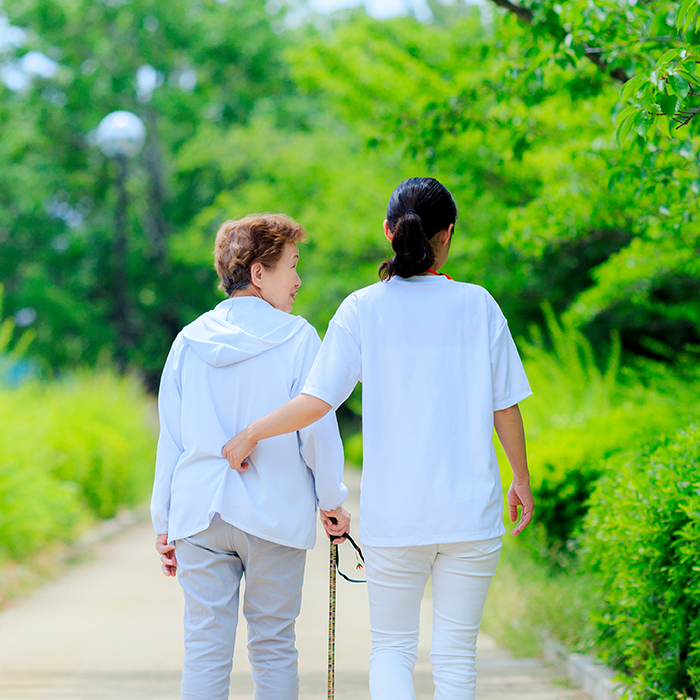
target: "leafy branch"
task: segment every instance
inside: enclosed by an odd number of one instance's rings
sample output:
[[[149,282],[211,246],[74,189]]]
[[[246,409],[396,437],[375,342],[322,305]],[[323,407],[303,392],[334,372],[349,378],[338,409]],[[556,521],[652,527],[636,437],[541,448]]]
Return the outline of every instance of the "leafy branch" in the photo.
[[[537,4],[530,7],[508,0],[490,0],[496,5],[515,15],[521,21],[533,27],[533,34],[546,34],[558,42],[562,51],[568,50],[567,59],[573,63],[574,57],[587,59],[612,78],[623,84],[621,100],[626,106],[617,117],[617,139],[621,147],[633,133],[647,140],[653,138],[657,130],[669,139],[676,130],[688,126],[700,113],[700,75],[696,74],[700,53],[686,38],[700,30],[700,0],[684,0],[678,5],[669,2],[664,14],[675,18],[675,34],[668,32],[667,20],[660,24],[649,9],[629,6],[623,13],[615,9],[611,12],[605,9],[570,8],[569,14],[563,14],[560,5]],[[574,36],[597,37],[602,26],[610,28],[608,45],[613,47],[605,50],[595,45],[574,41]],[[610,55],[618,61],[622,58],[636,66],[637,74],[632,76],[622,67],[611,67]],[[657,54],[646,51],[641,55],[634,45],[654,43],[662,54],[656,61]],[[655,33],[653,37],[638,36],[647,28]],[[625,26],[624,31],[614,28]]]
[[[544,26],[550,35],[559,42],[566,42],[570,35],[561,24],[553,20],[553,13],[548,12],[545,21],[538,21],[533,11],[528,8],[516,4],[508,0],[490,0],[496,5],[515,15],[522,21],[530,25],[538,24]],[[602,49],[584,43],[575,45],[567,44],[574,53],[587,59],[612,78],[624,84],[631,78],[625,70],[619,67],[610,69],[610,64],[604,59]]]
[[[671,128],[674,124],[676,130],[688,125],[692,120],[700,114],[700,106],[688,104],[688,100],[700,98],[700,77],[696,74],[699,55],[695,52],[681,49],[670,49],[662,55],[652,70],[639,74],[625,84],[621,93],[621,101],[629,104],[617,116],[617,139],[620,146],[624,145],[627,139],[633,132],[645,139],[653,138],[657,128],[666,137],[671,137]],[[700,10],[697,0],[693,0],[696,7]]]

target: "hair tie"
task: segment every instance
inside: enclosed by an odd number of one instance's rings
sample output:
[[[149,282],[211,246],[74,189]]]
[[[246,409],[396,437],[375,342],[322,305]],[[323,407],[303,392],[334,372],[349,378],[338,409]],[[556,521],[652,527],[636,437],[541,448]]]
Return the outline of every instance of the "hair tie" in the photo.
[[[404,216],[410,213],[412,213],[418,216],[421,216],[412,208],[408,208],[404,214]]]

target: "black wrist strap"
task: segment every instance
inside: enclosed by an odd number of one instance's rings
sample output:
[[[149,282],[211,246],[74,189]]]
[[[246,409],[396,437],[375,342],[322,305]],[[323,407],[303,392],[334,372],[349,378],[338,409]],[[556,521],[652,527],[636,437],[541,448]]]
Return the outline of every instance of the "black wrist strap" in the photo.
[[[341,538],[331,538],[331,543],[336,544],[336,540],[339,540],[339,544],[342,544],[343,539],[347,539],[354,548],[357,554],[358,560],[357,568],[363,568],[364,562],[364,557],[361,549],[350,535],[349,533],[345,533]],[[365,579],[360,580],[351,578],[342,572],[340,570],[338,566],[339,562],[339,551],[336,545],[336,561],[337,573],[348,582],[355,583],[366,583]]]

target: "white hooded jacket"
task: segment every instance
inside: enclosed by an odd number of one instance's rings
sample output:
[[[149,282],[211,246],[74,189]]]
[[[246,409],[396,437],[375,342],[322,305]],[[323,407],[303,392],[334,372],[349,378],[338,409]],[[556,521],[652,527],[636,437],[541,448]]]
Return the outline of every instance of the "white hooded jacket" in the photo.
[[[347,488],[342,484],[343,450],[334,412],[301,431],[261,441],[251,455],[247,472],[233,471],[220,451],[227,441],[253,421],[265,415],[300,393],[321,344],[318,334],[305,319],[282,312],[257,297],[237,297],[226,300],[184,328],[173,343],[162,376],[159,395],[160,433],[150,514],[157,534],[167,533],[169,543],[206,530],[216,512],[222,519],[246,532],[269,541],[301,549],[313,548],[316,533],[315,516],[317,504],[323,510],[335,509],[347,498]]]

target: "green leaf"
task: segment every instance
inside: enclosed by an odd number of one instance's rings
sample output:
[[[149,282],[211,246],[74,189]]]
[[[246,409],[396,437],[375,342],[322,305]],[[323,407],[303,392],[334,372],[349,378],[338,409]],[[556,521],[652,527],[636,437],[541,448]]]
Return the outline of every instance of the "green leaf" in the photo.
[[[674,115],[677,109],[679,102],[678,98],[673,95],[661,95],[658,99],[658,103],[661,110],[664,114],[670,116]]]
[[[640,74],[633,77],[624,84],[621,94],[621,100],[624,102],[628,101],[631,97],[635,97],[642,82],[648,77],[644,74]]]
[[[668,63],[678,58],[679,54],[679,49],[670,49],[664,53],[659,59],[657,63],[657,66]]]
[[[647,129],[646,136],[646,140],[650,140],[654,138],[656,131],[656,129],[658,118],[655,116],[650,115],[649,123],[649,127]]]
[[[678,31],[684,31],[687,25],[693,18],[697,10],[696,0],[684,0],[679,9],[676,15],[676,27]],[[690,17],[688,15],[690,11]]]
[[[634,128],[635,132],[645,139],[647,138],[647,133],[651,124],[651,117],[646,110],[641,110],[634,118]]]
[[[688,95],[689,89],[689,84],[686,78],[676,73],[669,76],[668,79],[670,85],[675,94],[683,100]]]
[[[695,61],[685,61],[687,62],[683,62],[682,67],[690,73],[695,73],[696,68],[697,66],[697,62]]]
[[[676,70],[676,74],[683,76],[690,83],[700,86],[700,77],[694,75],[682,69]]]
[[[671,138],[670,128],[671,122],[669,116],[663,116],[658,119],[657,122],[661,133],[668,138]]]
[[[626,118],[631,114],[636,114],[639,108],[635,106],[631,105],[626,107],[617,115],[616,121],[619,125]]]
[[[646,110],[653,110],[656,103],[657,91],[654,85],[649,81],[640,92],[637,98],[639,102]]]
[[[635,114],[630,114],[622,120],[619,125],[616,134],[617,141],[620,148],[622,148],[626,140],[629,135],[634,124]]]

